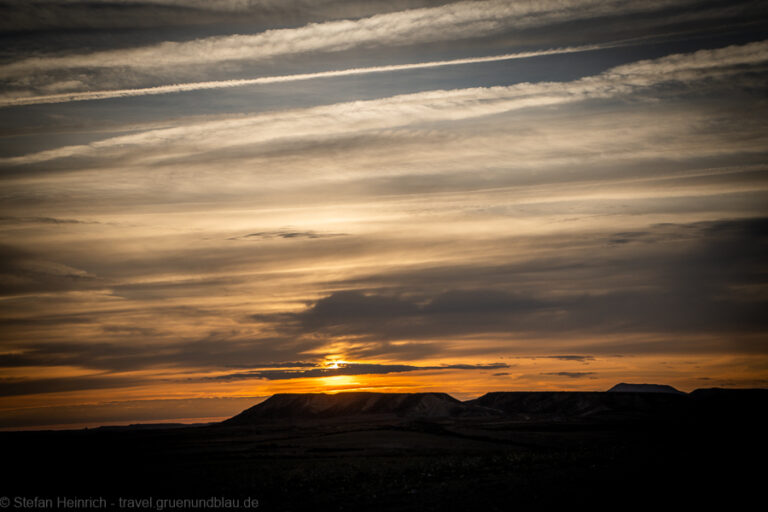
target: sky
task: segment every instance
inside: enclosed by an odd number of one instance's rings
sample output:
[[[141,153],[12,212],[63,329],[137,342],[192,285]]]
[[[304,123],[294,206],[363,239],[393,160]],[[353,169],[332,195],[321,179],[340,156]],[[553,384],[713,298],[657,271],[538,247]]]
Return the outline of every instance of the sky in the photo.
[[[197,422],[224,419],[277,392],[442,391],[463,399],[503,390],[605,390],[619,382],[670,384],[680,389],[768,386],[768,59],[767,4],[742,0],[477,0],[2,0],[0,12],[0,429],[47,428],[163,421]]]

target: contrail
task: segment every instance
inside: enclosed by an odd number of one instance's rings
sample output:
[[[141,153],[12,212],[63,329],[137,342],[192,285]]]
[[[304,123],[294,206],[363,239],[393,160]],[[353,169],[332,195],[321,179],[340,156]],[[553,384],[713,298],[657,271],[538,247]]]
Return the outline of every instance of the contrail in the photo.
[[[310,73],[243,79],[186,83],[143,88],[65,93],[49,95],[0,99],[0,107],[73,102],[150,95],[156,95],[199,90],[238,87],[253,85],[298,81],[324,78],[429,68],[529,58],[550,55],[583,52],[609,48],[615,45],[586,45],[588,46],[569,47],[501,55],[416,63],[358,68]]]

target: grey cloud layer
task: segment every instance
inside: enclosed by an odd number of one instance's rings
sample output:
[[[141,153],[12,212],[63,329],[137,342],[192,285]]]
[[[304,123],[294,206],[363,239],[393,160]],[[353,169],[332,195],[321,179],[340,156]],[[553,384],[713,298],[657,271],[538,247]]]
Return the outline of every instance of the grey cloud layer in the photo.
[[[447,336],[489,333],[547,333],[664,332],[668,333],[763,332],[768,325],[762,313],[768,305],[764,299],[743,295],[735,290],[759,281],[765,269],[762,256],[768,248],[768,222],[765,218],[674,226],[656,226],[646,233],[645,248],[637,247],[620,252],[605,246],[596,258],[594,247],[579,257],[572,249],[567,268],[556,260],[523,263],[493,270],[495,277],[481,276],[484,269],[476,268],[469,272],[456,268],[436,269],[421,283],[410,276],[371,276],[370,282],[386,282],[403,291],[400,295],[367,294],[360,291],[337,292],[320,300],[304,312],[274,318],[291,332],[321,332],[331,336],[360,336],[371,340],[432,339]],[[567,294],[549,295],[538,286],[541,281],[556,289],[566,284],[572,290]],[[465,289],[478,281],[498,283],[494,289]],[[453,290],[438,293],[426,283],[435,283]],[[641,276],[641,282],[633,282],[625,276]],[[262,321],[271,319],[264,315],[254,318]],[[611,290],[600,290],[610,282]]]
[[[766,269],[763,256],[768,245],[768,221],[764,218],[651,227],[627,246],[610,246],[611,232],[578,250],[570,249],[567,261],[554,255],[500,267],[427,267],[404,273],[375,274],[356,281],[357,289],[330,293],[297,312],[261,313],[242,320],[237,330],[214,333],[202,339],[184,340],[171,332],[119,328],[119,311],[94,312],[87,316],[32,317],[28,323],[4,324],[5,346],[14,350],[0,357],[0,365],[7,368],[37,366],[71,366],[106,371],[125,371],[154,368],[189,368],[218,370],[230,367],[305,367],[299,370],[271,369],[227,374],[220,379],[258,378],[273,379],[413,371],[432,368],[416,365],[374,366],[350,366],[337,372],[319,368],[306,357],[322,357],[323,347],[338,336],[358,342],[347,351],[352,358],[485,356],[500,351],[577,363],[590,362],[592,354],[703,353],[765,354],[766,349],[759,336],[768,327],[764,315],[766,300],[751,293],[748,286],[760,280]],[[641,342],[581,344],[580,354],[568,355],[570,337],[621,335],[651,334],[664,340],[656,343]],[[67,321],[107,326],[97,338],[110,341],[72,342],[63,331]],[[63,339],[47,342],[8,343],[31,328],[50,329]],[[234,314],[227,311],[177,311],[166,309],[160,311],[165,319],[179,318],[183,321]],[[450,339],[500,339],[501,345],[468,341],[459,352],[443,343]],[[733,343],[720,344],[695,338],[705,334],[733,337]],[[20,384],[8,382],[8,393],[27,392]],[[252,324],[272,326],[269,330],[248,328]],[[566,354],[542,356],[544,349]],[[576,246],[576,239],[561,241],[566,246]],[[515,339],[540,339],[521,345]],[[213,293],[221,288],[215,284],[206,289]],[[398,346],[402,339],[412,343]],[[338,288],[352,283],[338,282]]]
[[[319,368],[292,370],[260,370],[227,374],[209,378],[210,380],[229,381],[253,379],[282,380],[301,378],[315,378],[322,377],[381,374],[421,371],[460,370],[496,370],[510,367],[504,363],[496,363],[476,365],[469,365],[465,364],[432,366],[396,365],[347,363],[341,365],[337,368]]]

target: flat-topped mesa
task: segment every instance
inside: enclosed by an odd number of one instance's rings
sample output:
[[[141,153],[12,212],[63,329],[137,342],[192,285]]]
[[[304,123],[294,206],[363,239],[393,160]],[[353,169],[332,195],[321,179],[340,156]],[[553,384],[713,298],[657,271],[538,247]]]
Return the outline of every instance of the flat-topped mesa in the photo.
[[[685,394],[684,392],[680,391],[669,385],[651,384],[646,384],[618,383],[607,391],[610,392],[635,392],[658,393]]]
[[[426,418],[455,417],[488,414],[483,408],[465,404],[445,393],[387,393],[365,392],[344,392],[335,394],[316,393],[296,394],[277,394],[229,419],[223,424],[236,425],[247,424],[275,420],[298,420],[383,415],[413,418]]]

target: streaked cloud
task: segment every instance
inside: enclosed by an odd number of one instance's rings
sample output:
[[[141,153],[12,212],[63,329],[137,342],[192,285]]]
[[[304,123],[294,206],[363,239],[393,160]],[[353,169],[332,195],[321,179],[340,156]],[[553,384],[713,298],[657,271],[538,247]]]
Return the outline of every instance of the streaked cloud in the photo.
[[[65,93],[23,97],[0,98],[0,107],[40,104],[61,103],[75,101],[87,101],[138,96],[165,94],[200,90],[215,89],[308,80],[378,73],[384,73],[441,67],[529,58],[549,55],[575,53],[610,47],[610,45],[570,47],[519,53],[438,61],[359,68],[290,75],[264,77],[245,79],[177,84],[136,89],[130,89]]]
[[[208,38],[185,42],[168,42],[153,46],[69,56],[32,58],[0,66],[0,74],[8,76],[37,70],[76,67],[128,67],[136,69],[195,64],[245,59],[252,60],[266,59],[288,54],[316,51],[339,51],[363,45],[401,45],[475,37],[504,29],[532,27],[574,19],[593,18],[617,13],[626,14],[657,10],[671,6],[687,5],[691,0],[655,0],[639,3],[631,3],[615,0],[554,0],[511,2],[489,0],[473,2],[458,2],[430,8],[415,9],[377,15],[356,20],[333,21],[287,29],[276,29],[253,35],[237,35]]]
[[[5,19],[0,22],[0,28],[8,32],[12,31],[106,29],[161,27],[197,26],[220,23],[247,23],[261,26],[268,25],[303,24],[315,20],[340,19],[369,16],[373,14],[443,4],[444,0],[217,0],[143,0],[139,2],[131,0],[100,0],[97,5],[91,0],[6,0],[2,6]]]
[[[537,107],[545,107],[597,98],[608,98],[631,94],[637,90],[671,82],[685,83],[722,78],[740,72],[739,66],[761,64],[768,61],[768,40],[697,52],[619,66],[600,74],[570,82],[525,83],[503,87],[432,91],[362,102],[347,103],[207,122],[144,132],[107,139],[86,145],[64,147],[34,154],[0,160],[1,165],[19,165],[39,163],[55,159],[89,155],[115,147],[126,148],[133,146],[162,146],[166,151],[179,141],[193,143],[196,152],[206,146],[220,149],[237,145],[267,143],[290,138],[325,136],[376,129],[381,130],[417,123],[466,119]]]

